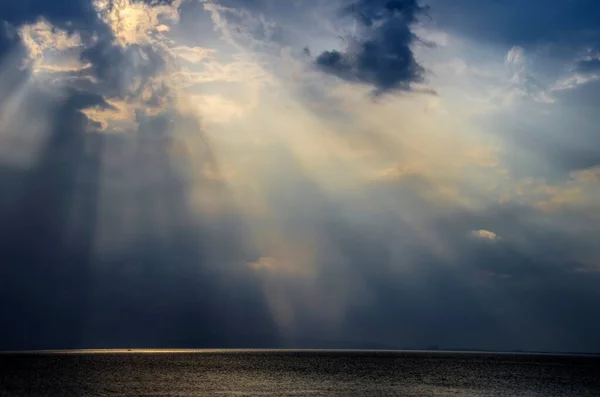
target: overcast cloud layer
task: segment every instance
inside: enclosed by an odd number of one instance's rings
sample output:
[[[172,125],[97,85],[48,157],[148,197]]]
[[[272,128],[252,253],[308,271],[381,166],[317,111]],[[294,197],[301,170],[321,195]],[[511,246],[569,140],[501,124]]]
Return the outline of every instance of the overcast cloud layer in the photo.
[[[507,2],[463,0],[297,0],[144,0],[7,0],[0,3],[0,315],[0,350],[126,347],[229,347],[442,348],[600,352],[600,144],[598,107],[600,95],[600,3],[590,0]]]

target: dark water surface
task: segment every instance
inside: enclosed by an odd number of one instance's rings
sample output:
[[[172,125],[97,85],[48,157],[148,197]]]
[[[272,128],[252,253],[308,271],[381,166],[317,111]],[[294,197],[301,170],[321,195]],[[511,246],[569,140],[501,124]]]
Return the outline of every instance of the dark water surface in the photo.
[[[600,396],[600,359],[592,357],[409,352],[346,352],[237,351],[233,352],[96,352],[25,354],[0,354],[0,396],[242,396],[249,395],[286,396],[542,396]]]

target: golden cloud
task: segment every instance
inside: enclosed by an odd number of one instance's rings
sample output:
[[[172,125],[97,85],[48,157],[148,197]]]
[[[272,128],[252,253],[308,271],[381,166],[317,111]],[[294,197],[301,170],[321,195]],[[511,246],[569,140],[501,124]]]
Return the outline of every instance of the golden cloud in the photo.
[[[496,233],[486,230],[478,230],[470,232],[470,236],[478,239],[485,240],[493,241],[497,241],[501,239]]]
[[[134,44],[148,44],[154,42],[154,34],[166,32],[170,29],[164,22],[175,23],[179,20],[179,7],[181,4],[181,0],[175,0],[168,4],[156,2],[148,3],[129,0],[94,0],[93,4],[94,8],[100,17],[111,29],[115,36],[117,43],[123,46]]]

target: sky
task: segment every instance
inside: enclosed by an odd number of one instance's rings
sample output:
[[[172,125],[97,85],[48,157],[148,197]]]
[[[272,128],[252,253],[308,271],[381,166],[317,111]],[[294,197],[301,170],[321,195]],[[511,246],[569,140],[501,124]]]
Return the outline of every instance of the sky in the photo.
[[[600,3],[595,0],[528,0],[55,0],[0,1],[0,350],[84,348],[424,348],[600,352],[600,112]]]

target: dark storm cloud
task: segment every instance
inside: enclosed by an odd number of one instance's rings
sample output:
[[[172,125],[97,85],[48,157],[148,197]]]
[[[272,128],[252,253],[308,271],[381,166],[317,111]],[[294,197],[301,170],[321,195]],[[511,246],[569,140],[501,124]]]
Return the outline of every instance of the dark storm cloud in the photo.
[[[316,0],[307,0],[288,3],[265,0],[259,0],[247,2],[236,0],[219,0],[214,3],[226,8],[220,10],[221,17],[231,24],[229,34],[236,40],[254,48],[262,45],[262,50],[269,51],[269,44],[275,43],[296,48],[300,54],[306,45],[305,41],[300,43],[293,30],[305,30],[307,25],[311,25],[322,34],[330,34],[315,19],[311,11],[318,9],[324,15],[335,14],[336,17],[350,18],[356,21],[360,27],[358,32],[347,38],[345,50],[326,51],[317,56],[314,63],[320,70],[350,82],[363,83],[373,86],[376,94],[397,90],[408,91],[413,83],[419,83],[424,81],[425,70],[417,61],[410,47],[417,39],[410,28],[427,9],[414,0],[385,0],[352,2],[344,0],[331,2],[324,2]]]
[[[349,38],[347,48],[343,51],[332,50],[324,52],[318,56],[315,62],[320,69],[347,81],[366,83],[374,86],[379,93],[396,90],[409,91],[412,83],[424,82],[424,69],[416,60],[411,47],[417,38],[411,30],[411,26],[426,9],[420,6],[416,0],[386,1],[382,0],[372,1],[365,0],[349,5],[342,10],[342,14],[356,19],[360,27],[359,32],[356,37]]]

